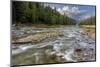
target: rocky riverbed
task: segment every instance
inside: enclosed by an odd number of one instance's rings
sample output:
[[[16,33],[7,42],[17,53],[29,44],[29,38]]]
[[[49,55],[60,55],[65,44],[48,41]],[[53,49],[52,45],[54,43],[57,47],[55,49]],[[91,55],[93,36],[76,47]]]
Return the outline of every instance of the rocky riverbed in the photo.
[[[57,63],[70,62],[89,61],[95,61],[95,49],[96,51],[95,47],[96,43],[95,44],[95,39],[90,38],[87,34],[88,33],[85,33],[83,29],[77,26],[63,26],[65,27],[57,28],[24,28],[16,29],[14,26],[12,29],[12,65],[35,64],[53,63]],[[34,39],[39,40],[41,41],[34,42]],[[45,33],[41,35],[40,34],[40,33]],[[30,38],[28,37],[33,37],[31,38]],[[48,34],[49,31],[49,36]],[[38,34],[40,35],[37,35]],[[31,42],[30,40],[31,39]],[[26,42],[27,41],[29,42]]]

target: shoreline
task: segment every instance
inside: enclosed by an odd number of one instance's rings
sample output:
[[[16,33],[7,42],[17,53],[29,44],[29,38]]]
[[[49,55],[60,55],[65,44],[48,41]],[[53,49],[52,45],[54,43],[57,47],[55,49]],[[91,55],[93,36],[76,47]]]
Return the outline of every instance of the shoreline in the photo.
[[[96,29],[95,25],[84,25],[80,27],[84,29],[82,30],[86,31],[84,32],[87,33],[87,35],[91,38],[95,40],[96,38]]]

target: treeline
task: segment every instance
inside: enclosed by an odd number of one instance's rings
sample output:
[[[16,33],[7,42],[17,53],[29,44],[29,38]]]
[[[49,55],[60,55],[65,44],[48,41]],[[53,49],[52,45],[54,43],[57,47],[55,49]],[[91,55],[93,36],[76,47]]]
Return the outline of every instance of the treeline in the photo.
[[[89,18],[80,22],[80,25],[95,25],[96,23],[96,18],[97,17],[93,16]]]
[[[12,14],[13,12],[12,16],[12,20],[13,22],[12,23],[18,24],[16,23],[21,23],[26,24],[24,23],[33,24],[52,24],[50,25],[54,24],[52,25],[56,24],[67,25],[72,25],[76,24],[76,20],[73,19],[67,16],[63,15],[60,14],[56,9],[57,8],[52,9],[52,8],[48,6],[44,6],[44,3],[30,2],[15,1],[13,1],[12,4]]]

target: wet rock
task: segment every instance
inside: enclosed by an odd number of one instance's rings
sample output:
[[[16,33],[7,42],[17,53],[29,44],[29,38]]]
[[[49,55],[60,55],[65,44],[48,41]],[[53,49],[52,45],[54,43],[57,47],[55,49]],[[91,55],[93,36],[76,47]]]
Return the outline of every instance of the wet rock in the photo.
[[[26,37],[22,38],[19,39],[13,42],[14,43],[36,43],[41,41],[47,38],[56,37],[60,36],[61,35],[63,34],[60,32],[47,32],[45,33],[39,33],[35,35],[30,35]]]
[[[41,52],[38,52],[34,54],[35,58],[35,64],[41,64],[45,63],[46,56],[45,53]]]
[[[75,52],[81,52],[83,50],[81,49],[76,49]]]
[[[84,55],[83,51],[77,51],[79,52],[75,52],[76,57],[78,61],[84,61]]]

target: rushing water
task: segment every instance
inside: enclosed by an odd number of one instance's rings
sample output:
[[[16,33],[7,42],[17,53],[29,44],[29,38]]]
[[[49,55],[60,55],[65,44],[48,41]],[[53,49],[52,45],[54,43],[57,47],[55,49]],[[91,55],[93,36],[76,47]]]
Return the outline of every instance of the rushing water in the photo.
[[[27,43],[22,45],[19,44],[19,46],[13,46],[13,43],[12,46],[12,63],[16,65],[17,64],[36,64],[49,63],[66,62],[70,62],[87,61],[95,61],[95,40],[92,39],[88,37],[86,33],[84,33],[84,32],[81,28],[73,26],[74,27],[64,27],[59,29],[59,31],[62,31],[64,35],[65,36],[60,36],[56,38],[52,39],[52,38],[40,43],[35,44],[31,43]],[[48,29],[32,29],[30,30],[23,29],[19,30],[15,30],[11,31],[15,34],[12,36],[16,36],[21,37],[26,35],[27,34],[42,32],[51,31]]]

